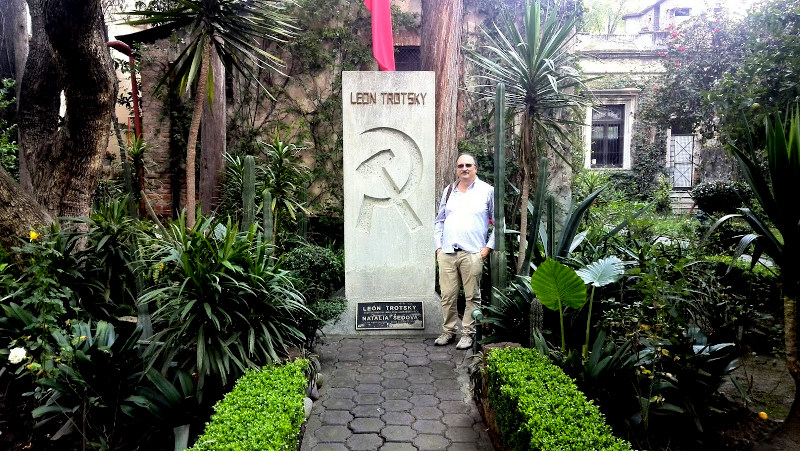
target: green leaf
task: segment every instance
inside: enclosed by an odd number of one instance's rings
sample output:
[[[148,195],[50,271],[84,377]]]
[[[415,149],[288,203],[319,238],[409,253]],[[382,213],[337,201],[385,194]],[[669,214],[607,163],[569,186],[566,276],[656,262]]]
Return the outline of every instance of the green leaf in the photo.
[[[562,307],[581,308],[586,302],[586,286],[574,270],[548,257],[536,270],[531,277],[531,287],[543,305],[553,310],[558,310]]]
[[[576,271],[577,275],[582,278],[585,284],[589,284],[600,287],[613,283],[619,280],[624,273],[624,265],[618,257],[614,256],[610,256],[594,262]]]

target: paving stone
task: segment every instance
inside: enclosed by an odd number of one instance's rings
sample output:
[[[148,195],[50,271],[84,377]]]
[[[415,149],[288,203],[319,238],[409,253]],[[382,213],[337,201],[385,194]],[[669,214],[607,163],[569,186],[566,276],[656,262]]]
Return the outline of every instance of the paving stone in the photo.
[[[409,443],[397,442],[386,442],[380,449],[380,451],[417,451],[416,447]]]
[[[385,362],[382,356],[376,356],[370,357],[364,356],[364,358],[359,362],[363,365],[374,366],[380,366]]]
[[[409,391],[414,394],[433,394],[436,392],[436,388],[432,385],[428,384],[411,384],[408,388]]]
[[[425,366],[431,363],[431,359],[427,356],[420,356],[418,357],[414,356],[410,356],[404,361],[409,367],[418,366]]]
[[[478,434],[470,427],[451,427],[453,426],[447,428],[445,432],[445,436],[454,442],[474,442],[478,439]]]
[[[419,432],[423,434],[434,434],[443,435],[446,429],[446,426],[438,420],[417,420],[412,424],[412,428]]]
[[[407,411],[411,410],[414,406],[409,401],[402,399],[385,400],[381,405],[386,411]]]
[[[411,392],[405,389],[384,389],[381,394],[386,400],[403,400],[408,399],[412,396]]]
[[[388,346],[384,348],[384,351],[385,355],[396,354],[403,355],[406,350],[404,343],[396,346]]]
[[[429,367],[431,371],[448,370],[453,371],[456,367],[454,362],[446,361],[448,362],[442,361],[430,362]]]
[[[331,425],[323,425],[315,431],[314,435],[318,439],[320,443],[330,442],[337,443],[341,443],[351,436],[352,432],[345,426]]]
[[[362,394],[358,394],[353,398],[358,405],[373,404],[379,404],[384,401],[384,398],[378,394],[368,393],[364,393]]]
[[[459,389],[450,389],[438,390],[437,389],[436,396],[443,401],[460,401],[464,399],[464,393]]]
[[[357,418],[377,418],[387,411],[382,406],[378,405],[359,405],[352,409],[351,408],[351,413]]]
[[[341,355],[339,355],[338,360],[344,362],[350,361],[353,362],[359,361],[363,358],[360,353],[357,353],[354,352],[350,353],[344,353]]]
[[[385,370],[378,364],[376,365],[364,365],[358,369],[358,372],[362,374],[380,374]]]
[[[345,445],[338,443],[325,443],[314,446],[313,451],[346,451],[349,449]]]
[[[389,339],[385,339],[383,344],[387,347],[399,346],[403,346],[407,343],[404,339],[400,338],[393,338]]]
[[[403,354],[397,353],[393,353],[391,354],[387,354],[383,356],[383,360],[386,362],[403,362],[406,358],[407,357]]]
[[[410,375],[405,379],[409,382],[413,384],[429,384],[435,382],[435,380],[432,376],[428,375],[419,374],[417,375]],[[448,381],[451,385],[455,382],[451,380],[452,381]]]
[[[440,390],[444,390],[451,389],[455,386],[457,385],[455,381],[451,379],[437,379],[432,382],[432,386],[436,387],[437,391]]]
[[[409,442],[413,440],[417,436],[417,432],[413,430],[410,426],[392,425],[388,425],[382,429],[381,434],[387,441],[402,441]]]
[[[334,377],[327,381],[327,385],[331,388],[355,388],[359,383],[353,378],[344,378]]]
[[[459,442],[455,442],[446,450],[451,451],[494,451],[494,449],[490,443],[487,449],[487,444],[483,443],[471,443]]]
[[[372,451],[378,449],[383,443],[383,439],[378,434],[372,433],[366,434],[356,434],[350,437],[347,441],[347,449],[355,451]]]
[[[343,410],[325,410],[320,416],[321,422],[325,425],[346,425],[353,419],[353,415],[349,411]]]
[[[329,388],[326,395],[330,398],[345,398],[354,399],[357,395],[354,389],[348,388]]]
[[[426,407],[437,406],[441,403],[440,399],[435,396],[426,394],[424,395],[414,395],[409,398],[409,401],[416,407]]]
[[[410,375],[421,375],[419,374],[430,375],[431,373],[431,368],[430,368],[423,366],[416,366],[414,367],[408,367],[405,371]]]
[[[411,414],[405,411],[386,411],[380,418],[388,425],[408,425],[413,423],[415,419]]]
[[[379,384],[363,384],[363,383],[356,386],[355,391],[360,394],[381,394],[385,389]]]
[[[476,422],[470,415],[462,414],[446,414],[442,417],[441,421],[449,427],[470,427]]]
[[[442,401],[438,406],[440,410],[444,413],[451,413],[453,414],[458,413],[463,414],[467,414],[471,413],[475,406],[461,401]]]
[[[405,353],[405,356],[414,357],[423,357],[428,356],[429,352],[422,348],[418,348],[420,349],[406,349]]]
[[[437,379],[442,379],[451,380],[456,379],[457,373],[454,368],[444,368],[432,370],[429,374],[433,377]]]
[[[436,352],[430,352],[427,357],[431,362],[438,361],[452,361],[454,358],[454,356],[448,353]]]
[[[409,377],[409,373],[407,371],[401,370],[387,370],[382,373],[382,376],[386,379],[404,379],[408,377]]]
[[[440,435],[420,434],[411,442],[416,446],[418,450],[423,450],[438,451],[445,450],[450,445],[450,441]]]
[[[386,389],[407,389],[411,384],[404,379],[396,378],[392,378],[384,380],[379,384]]]
[[[357,434],[372,433],[378,433],[385,425],[384,421],[378,418],[356,418],[349,423],[349,426],[352,431]]]
[[[443,414],[438,408],[434,407],[416,407],[411,409],[410,413],[418,419],[438,419],[442,418]],[[446,425],[450,423],[445,422]],[[470,427],[472,424],[470,422]]]
[[[386,370],[406,370],[408,367],[404,361],[388,361],[380,365]],[[404,359],[405,361],[405,356]]]
[[[381,374],[362,374],[357,377],[359,383],[366,384],[381,384],[384,378]]]

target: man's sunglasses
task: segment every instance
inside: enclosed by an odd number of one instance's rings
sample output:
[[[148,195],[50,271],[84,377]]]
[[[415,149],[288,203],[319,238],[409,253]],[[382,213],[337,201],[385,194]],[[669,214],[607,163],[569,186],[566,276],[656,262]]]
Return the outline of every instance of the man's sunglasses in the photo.
[[[466,167],[467,168],[471,168],[475,165],[471,164],[467,163],[468,164],[459,164],[458,163],[457,168],[461,169]]]

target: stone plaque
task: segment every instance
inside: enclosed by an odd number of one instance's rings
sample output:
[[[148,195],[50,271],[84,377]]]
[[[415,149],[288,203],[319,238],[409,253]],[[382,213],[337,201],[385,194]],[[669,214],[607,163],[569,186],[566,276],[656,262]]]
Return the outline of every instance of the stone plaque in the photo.
[[[362,303],[414,303],[425,316],[424,333],[433,335],[441,331],[441,305],[435,290],[435,261],[433,245],[433,223],[437,199],[434,190],[435,85],[433,72],[343,72],[342,77],[343,126],[344,228],[345,236],[345,295],[348,300],[348,309],[337,323],[325,329],[325,333],[336,335],[385,334],[419,334],[423,323],[410,329],[387,323],[381,327],[375,322],[364,323],[365,327],[356,324],[357,308]]]
[[[424,329],[424,316],[423,303],[414,301],[406,302],[393,302],[386,301],[382,302],[358,302],[356,312],[356,330],[373,329],[390,329],[394,330],[403,329]]]

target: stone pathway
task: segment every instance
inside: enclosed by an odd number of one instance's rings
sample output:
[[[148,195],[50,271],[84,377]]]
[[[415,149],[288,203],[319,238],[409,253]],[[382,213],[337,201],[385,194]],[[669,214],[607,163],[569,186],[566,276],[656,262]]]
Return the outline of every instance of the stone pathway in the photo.
[[[323,337],[316,348],[325,378],[307,424],[300,451],[355,450],[407,450],[490,451],[494,449],[483,421],[471,396],[467,371],[470,351],[457,351],[454,344],[439,348],[433,344],[434,337],[396,338],[370,337],[365,338]]]

